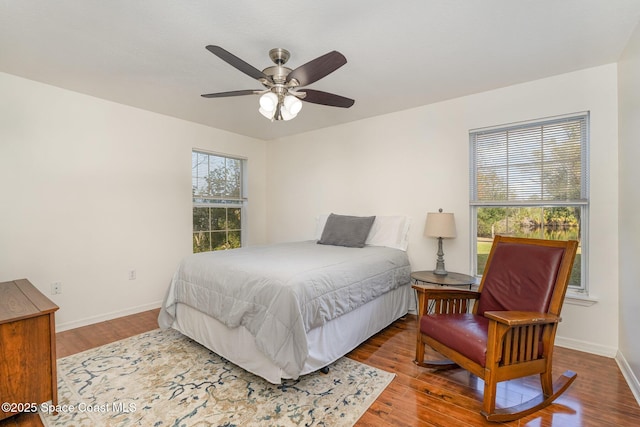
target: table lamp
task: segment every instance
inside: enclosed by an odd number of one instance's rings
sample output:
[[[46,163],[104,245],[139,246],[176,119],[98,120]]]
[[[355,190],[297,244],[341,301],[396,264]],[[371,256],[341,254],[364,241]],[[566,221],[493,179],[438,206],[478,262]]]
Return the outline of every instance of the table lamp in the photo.
[[[432,273],[439,275],[447,275],[448,273],[445,268],[443,246],[441,241],[445,238],[456,238],[456,233],[455,222],[453,213],[443,213],[442,209],[439,209],[439,212],[428,212],[426,220],[424,234],[427,237],[433,237],[438,238],[438,247],[436,268]]]

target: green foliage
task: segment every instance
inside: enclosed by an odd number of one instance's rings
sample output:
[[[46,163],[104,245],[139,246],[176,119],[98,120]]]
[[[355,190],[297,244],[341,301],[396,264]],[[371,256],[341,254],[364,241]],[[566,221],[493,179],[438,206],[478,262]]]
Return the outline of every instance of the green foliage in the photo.
[[[195,253],[216,250],[232,249],[241,247],[241,208],[199,207],[193,208],[193,222],[194,226],[193,239],[193,252]]]
[[[242,195],[242,160],[194,152],[192,155],[192,194],[194,197],[198,196],[228,198],[240,198]]]
[[[478,236],[487,237],[493,236],[494,226],[500,221],[505,218],[508,208],[496,207],[489,207],[485,208],[479,208],[477,211],[477,220]]]
[[[240,206],[242,194],[242,160],[196,152],[192,152],[192,194],[194,198],[193,219],[193,253],[208,251],[237,248],[241,247],[241,220],[242,210]]]
[[[478,237],[491,238],[497,234],[504,234],[551,239],[555,240],[562,239],[566,231],[569,238],[579,238],[580,207],[481,207],[477,209],[477,227]]]

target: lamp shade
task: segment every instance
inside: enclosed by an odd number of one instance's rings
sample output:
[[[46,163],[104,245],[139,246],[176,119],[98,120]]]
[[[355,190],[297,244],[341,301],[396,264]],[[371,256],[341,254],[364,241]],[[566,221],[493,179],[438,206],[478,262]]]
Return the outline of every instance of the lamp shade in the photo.
[[[441,212],[428,212],[426,220],[424,234],[426,237],[447,238],[456,238],[456,233],[455,222],[453,213],[445,213]]]

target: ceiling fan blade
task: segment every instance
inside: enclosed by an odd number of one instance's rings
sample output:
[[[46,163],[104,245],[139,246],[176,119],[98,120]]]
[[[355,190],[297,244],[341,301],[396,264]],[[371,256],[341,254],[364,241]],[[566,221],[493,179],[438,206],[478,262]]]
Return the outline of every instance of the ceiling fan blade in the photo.
[[[236,90],[238,91],[219,92],[221,93],[204,94],[200,96],[207,98],[211,98],[228,97],[255,94],[261,93],[263,91],[257,90]]]
[[[313,60],[291,71],[287,77],[287,83],[294,79],[298,81],[298,86],[305,86],[315,82],[331,73],[339,68],[347,62],[346,58],[340,53],[336,51],[332,51]]]
[[[239,58],[222,48],[218,46],[211,45],[207,45],[206,49],[240,71],[257,80],[264,79],[269,80],[268,76],[261,71],[252,66],[246,62]]]
[[[355,100],[338,95],[322,91],[315,90],[309,89],[302,89],[298,92],[302,93],[306,93],[306,95],[302,100],[307,102],[324,105],[337,107],[348,108],[355,104]]]

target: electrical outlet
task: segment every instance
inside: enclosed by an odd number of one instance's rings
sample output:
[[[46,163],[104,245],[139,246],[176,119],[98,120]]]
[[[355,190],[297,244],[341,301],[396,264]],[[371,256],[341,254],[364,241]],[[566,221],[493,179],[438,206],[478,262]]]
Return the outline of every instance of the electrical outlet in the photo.
[[[130,269],[128,273],[128,276],[129,280],[135,280],[136,278],[136,270],[134,269]]]
[[[62,282],[55,282],[51,284],[51,294],[54,295],[61,294],[62,292]]]

